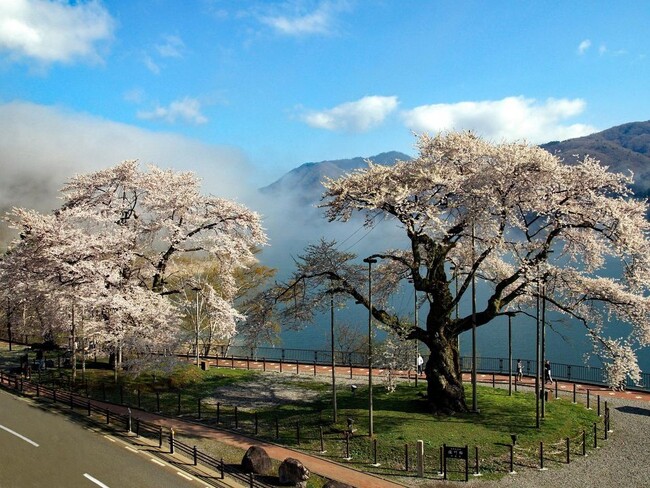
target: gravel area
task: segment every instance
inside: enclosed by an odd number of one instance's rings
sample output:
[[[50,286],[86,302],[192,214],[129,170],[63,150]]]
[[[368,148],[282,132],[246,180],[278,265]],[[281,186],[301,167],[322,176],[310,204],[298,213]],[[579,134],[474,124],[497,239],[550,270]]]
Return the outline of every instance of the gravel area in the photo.
[[[468,484],[459,481],[445,482],[440,480],[405,478],[400,480],[405,486],[436,487],[460,487],[470,485],[475,488],[536,488],[540,487],[583,488],[619,487],[632,488],[650,488],[650,464],[647,457],[650,452],[650,402],[622,398],[606,397],[610,410],[612,431],[607,442],[602,440],[602,431],[599,432],[599,449],[589,450],[587,458],[573,454],[570,465],[547,461],[547,470],[519,467],[517,474],[507,475],[497,481],[471,477]],[[238,404],[243,407],[269,406],[299,400],[307,401],[318,393],[304,388],[304,381],[323,381],[322,376],[315,379],[293,376],[280,376],[276,373],[268,373],[247,384],[220,388],[215,392],[221,400],[230,405]],[[341,384],[351,384],[355,381],[337,377],[337,382]]]
[[[602,449],[592,450],[586,458],[576,456],[569,465],[554,466],[544,471],[526,469],[516,474],[507,476],[498,482],[483,482],[479,480],[470,481],[474,485],[489,488],[503,488],[510,487],[525,488],[532,487],[593,488],[606,487],[645,488],[650,486],[650,466],[648,462],[648,454],[650,450],[650,403],[631,400],[612,399],[608,399],[610,407],[612,433]]]
[[[601,441],[599,449],[590,450],[587,457],[573,456],[570,464],[548,463],[548,469],[543,471],[525,467],[513,475],[508,475],[498,481],[487,481],[480,478],[470,478],[469,484],[478,488],[535,488],[539,487],[590,488],[610,487],[643,488],[650,487],[650,464],[647,457],[650,452],[650,402],[618,398],[607,398],[610,408],[612,432],[607,442]],[[228,404],[251,408],[266,407],[299,400],[308,401],[319,394],[304,388],[306,377],[280,376],[275,373],[268,373],[251,382],[231,387],[222,387],[215,392],[220,401]],[[458,485],[458,482],[428,481],[417,485],[428,486],[441,486]],[[350,379],[336,378],[340,384],[356,383]],[[323,382],[323,378],[319,378],[313,381]]]
[[[319,391],[314,391],[304,388],[305,379],[301,377],[286,375],[279,376],[278,373],[266,373],[260,375],[254,380],[230,386],[219,387],[214,392],[214,396],[204,401],[209,404],[214,404],[218,401],[225,405],[236,406],[246,409],[256,409],[275,406],[298,401],[310,401],[315,399],[320,395]]]

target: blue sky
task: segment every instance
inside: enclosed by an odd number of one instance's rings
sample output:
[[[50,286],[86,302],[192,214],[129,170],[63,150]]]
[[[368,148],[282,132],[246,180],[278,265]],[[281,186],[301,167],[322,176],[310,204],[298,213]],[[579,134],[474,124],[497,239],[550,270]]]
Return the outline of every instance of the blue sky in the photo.
[[[638,1],[466,1],[298,0],[294,1],[216,0],[106,0],[102,1],[0,0],[0,160],[5,178],[0,207],[13,195],[6,181],[40,178],[65,179],[73,173],[107,166],[127,158],[199,172],[209,192],[233,196],[270,183],[303,162],[372,155],[393,149],[413,154],[414,132],[434,132],[444,129],[472,129],[492,140],[525,138],[534,144],[580,136],[626,122],[649,119],[650,103],[647,90],[650,78],[650,2]]]

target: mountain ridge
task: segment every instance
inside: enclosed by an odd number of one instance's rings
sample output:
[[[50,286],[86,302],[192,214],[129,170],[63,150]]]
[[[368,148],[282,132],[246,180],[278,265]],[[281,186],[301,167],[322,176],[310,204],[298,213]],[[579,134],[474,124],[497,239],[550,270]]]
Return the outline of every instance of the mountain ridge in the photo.
[[[612,127],[589,135],[562,141],[552,141],[539,146],[563,159],[568,164],[575,162],[577,156],[581,158],[588,155],[597,159],[611,171],[625,173],[632,171],[634,175],[633,189],[637,196],[650,197],[650,119],[649,121],[631,122]],[[325,177],[336,178],[346,173],[365,166],[368,159],[377,164],[392,165],[398,160],[409,160],[413,157],[398,151],[387,151],[373,156],[305,163],[291,170],[276,181],[258,190],[265,195],[282,193],[295,196],[303,203],[317,200],[324,190],[322,182]]]
[[[315,191],[323,192],[322,182],[325,177],[336,178],[346,173],[366,166],[368,160],[377,164],[392,165],[398,160],[411,160],[410,156],[397,151],[389,151],[368,157],[355,157],[347,159],[333,160],[328,160],[317,162],[307,162],[291,170],[271,184],[259,189],[262,194],[274,194],[280,192],[298,192],[304,198],[312,200]]]

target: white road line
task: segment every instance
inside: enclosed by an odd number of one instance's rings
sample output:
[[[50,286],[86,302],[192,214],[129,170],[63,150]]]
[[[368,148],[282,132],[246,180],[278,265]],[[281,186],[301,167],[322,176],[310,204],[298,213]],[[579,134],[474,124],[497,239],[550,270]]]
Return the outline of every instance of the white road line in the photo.
[[[177,471],[177,475],[178,475],[188,480],[192,480],[194,479],[190,476],[186,474],[179,471]]]
[[[116,442],[116,440],[111,437],[107,435],[104,435],[105,438],[112,442]]]
[[[109,488],[108,485],[105,484],[88,474],[86,473],[84,473],[84,477],[85,477],[94,483],[102,488]]]
[[[161,466],[165,466],[165,463],[162,462],[154,458],[150,458],[151,461]]]
[[[135,453],[139,453],[140,452],[136,449],[129,446],[125,446],[126,449],[130,451]]]
[[[40,445],[30,439],[16,432],[11,429],[0,424],[0,429],[2,429],[6,431],[36,447],[40,447],[38,446]]]

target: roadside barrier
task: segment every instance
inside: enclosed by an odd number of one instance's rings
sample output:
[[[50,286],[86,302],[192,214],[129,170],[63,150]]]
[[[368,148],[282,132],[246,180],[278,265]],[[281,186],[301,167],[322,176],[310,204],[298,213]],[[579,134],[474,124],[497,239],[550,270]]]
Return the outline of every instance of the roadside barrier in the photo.
[[[383,446],[378,438],[369,439],[366,435],[356,435],[353,423],[341,434],[323,432],[323,425],[307,428],[298,422],[286,422],[274,414],[263,414],[201,397],[195,402],[184,401],[181,390],[165,391],[155,381],[151,386],[154,392],[121,384],[108,384],[94,385],[100,396],[128,408],[128,414],[119,414],[96,404],[88,397],[89,389],[87,383],[78,385],[85,396],[71,391],[64,382],[61,388],[32,382],[20,376],[0,372],[0,385],[24,394],[48,399],[73,409],[83,409],[88,417],[102,418],[104,423],[152,440],[162,449],[167,438],[170,451],[174,450],[190,457],[193,461],[216,471],[223,475],[227,474],[247,483],[252,482],[246,474],[239,475],[216,459],[164,433],[160,426],[148,423],[131,414],[131,407],[165,414],[170,416],[181,415],[225,429],[229,429],[246,435],[269,439],[307,451],[339,453],[340,460],[409,473],[419,467],[409,458],[410,444],[404,444],[404,448]],[[480,462],[479,445],[473,448],[473,460],[469,450],[467,464],[473,466],[472,476],[481,476],[480,470],[511,473],[523,468],[544,469],[550,463],[568,463],[577,456],[585,456],[588,449],[597,448],[600,440],[606,440],[611,432],[611,418],[609,406],[597,394],[596,403],[602,420],[593,424],[593,429],[584,429],[570,438],[561,439],[553,443],[541,443],[537,445],[503,444],[502,454]],[[439,470],[426,475],[438,478],[445,476],[443,445],[438,448],[430,446],[424,452],[422,463],[426,466],[440,466]],[[457,462],[451,457],[445,474],[450,479],[463,479],[465,470],[456,470]],[[591,408],[593,393],[589,389],[581,397],[586,408]],[[555,399],[559,398],[564,394],[575,400],[577,391],[558,391],[556,386]],[[492,375],[488,375],[487,383],[499,386]],[[225,367],[237,367],[237,361],[226,361]],[[263,486],[254,479],[251,486]]]
[[[157,441],[159,450],[163,448],[164,430],[162,426],[136,418],[134,420],[130,407],[125,414],[116,413],[110,409],[93,403],[91,399],[85,398],[68,390],[41,385],[17,376],[0,371],[0,386],[27,396],[33,396],[41,400],[50,400],[54,403],[69,407],[71,411],[82,410],[88,418],[98,423],[104,423],[101,419],[105,419],[105,425],[112,426],[119,431],[131,434],[138,438],[142,437]],[[224,464],[223,459],[217,459],[199,450],[194,446],[190,446],[174,438],[174,432],[172,428],[168,434],[169,444],[169,453],[173,455],[176,451],[191,458],[194,466],[201,465],[218,473],[221,480],[227,475],[252,488],[271,488],[275,485],[266,483],[250,473],[246,473],[233,466]]]

